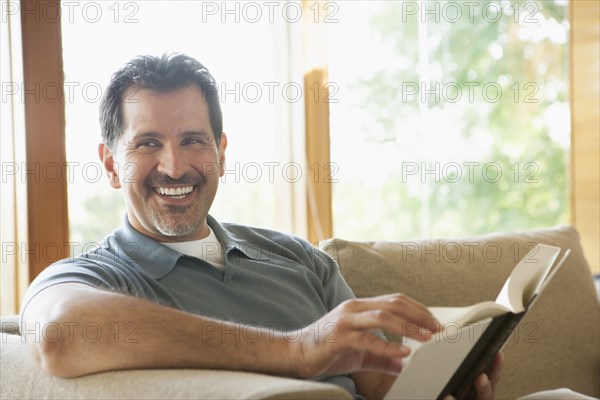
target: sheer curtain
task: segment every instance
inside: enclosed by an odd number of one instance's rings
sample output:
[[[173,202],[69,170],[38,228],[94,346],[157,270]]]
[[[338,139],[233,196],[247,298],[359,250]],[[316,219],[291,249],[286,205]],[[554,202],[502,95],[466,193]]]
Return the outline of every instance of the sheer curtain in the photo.
[[[18,312],[20,300],[28,283],[27,246],[27,199],[25,175],[25,147],[24,106],[20,92],[22,88],[18,83],[23,81],[21,34],[20,18],[18,14],[7,13],[3,13],[2,21],[0,66],[3,98],[0,104],[1,124],[0,147],[2,178],[0,182],[0,209],[1,249],[0,313],[4,315]],[[17,9],[20,2],[8,0],[5,5],[6,10]]]

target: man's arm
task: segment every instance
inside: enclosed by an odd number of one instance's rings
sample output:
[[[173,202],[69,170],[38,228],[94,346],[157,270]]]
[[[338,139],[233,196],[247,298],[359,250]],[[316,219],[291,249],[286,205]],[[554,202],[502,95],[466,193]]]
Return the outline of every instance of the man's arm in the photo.
[[[265,341],[260,341],[251,346],[239,340],[240,327],[233,324],[201,317],[130,296],[100,290],[81,284],[57,284],[41,291],[31,300],[24,313],[22,330],[25,334],[28,347],[39,366],[50,374],[65,377],[73,377],[101,371],[140,368],[216,368],[257,369],[256,360],[261,351],[265,351]],[[265,359],[261,366],[261,372],[287,371],[291,367],[284,363],[287,359],[275,358]],[[270,346],[280,347],[269,351],[284,351],[285,342],[274,339]]]
[[[202,368],[242,370],[305,378],[318,376],[343,374],[364,369],[375,369],[398,373],[401,367],[401,359],[409,353],[405,346],[385,341],[371,332],[377,329],[422,340],[427,339],[439,325],[424,306],[402,295],[381,296],[376,298],[346,301],[309,327],[304,328],[294,335],[206,318],[128,296],[99,290],[83,284],[56,284],[41,291],[29,303],[23,316],[23,330],[28,346],[36,361],[44,370],[53,375],[71,377],[109,370],[141,368]],[[244,337],[259,338],[249,342]]]

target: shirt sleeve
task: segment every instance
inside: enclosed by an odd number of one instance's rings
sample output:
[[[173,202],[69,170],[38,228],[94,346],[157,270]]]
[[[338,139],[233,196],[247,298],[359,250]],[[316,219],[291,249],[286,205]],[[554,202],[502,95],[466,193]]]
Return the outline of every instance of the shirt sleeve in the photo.
[[[309,244],[315,270],[321,280],[324,290],[326,307],[330,311],[344,301],[350,299],[357,298],[341,274],[339,267],[336,261],[326,253]]]
[[[324,268],[329,271],[328,278],[323,282],[324,286],[328,310],[331,310],[344,301],[349,299],[353,299],[357,298],[343,277],[340,271],[339,266],[335,260],[330,255],[319,249],[315,249],[315,263],[322,268]],[[381,330],[371,330],[374,334],[387,341],[387,338]]]
[[[30,285],[25,294],[20,314],[21,321],[26,308],[33,298],[45,289],[57,284],[70,283],[77,283],[87,285],[101,290],[118,291],[122,291],[122,281],[115,272],[113,268],[110,268],[102,263],[83,258],[73,258],[59,261],[51,265],[42,271],[34,280]]]

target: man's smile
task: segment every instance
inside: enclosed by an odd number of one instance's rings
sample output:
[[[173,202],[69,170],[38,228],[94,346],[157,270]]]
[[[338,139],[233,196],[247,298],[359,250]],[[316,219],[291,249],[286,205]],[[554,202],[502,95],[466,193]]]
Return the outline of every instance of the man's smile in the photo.
[[[152,188],[153,191],[162,197],[173,199],[182,199],[186,197],[193,192],[196,186],[189,185],[191,186],[175,187],[163,187],[161,186]]]

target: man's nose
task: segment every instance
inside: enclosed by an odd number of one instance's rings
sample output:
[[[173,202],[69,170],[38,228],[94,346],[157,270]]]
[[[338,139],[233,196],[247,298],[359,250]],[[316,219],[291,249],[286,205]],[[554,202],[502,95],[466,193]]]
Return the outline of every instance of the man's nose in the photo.
[[[185,173],[187,169],[185,158],[181,152],[179,151],[177,146],[165,146],[160,153],[158,166],[157,171],[167,175],[173,179],[178,179],[182,177]]]

